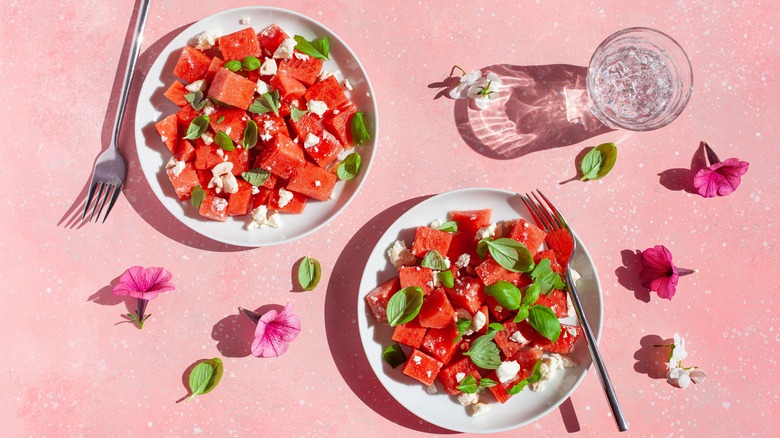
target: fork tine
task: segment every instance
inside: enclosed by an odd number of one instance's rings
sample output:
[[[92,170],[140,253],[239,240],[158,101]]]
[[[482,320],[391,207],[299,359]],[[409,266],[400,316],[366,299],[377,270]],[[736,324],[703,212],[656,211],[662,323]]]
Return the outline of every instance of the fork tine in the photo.
[[[122,186],[121,184],[119,185],[115,185],[114,188],[113,194],[111,198],[108,206],[102,221],[104,223],[108,215],[115,203],[121,191]]]
[[[536,223],[539,227],[546,228],[545,224],[541,221],[539,217],[535,211],[535,207],[532,200],[528,199],[525,195],[520,195],[521,199],[530,213]]]
[[[102,195],[104,188],[104,183],[100,182],[97,182],[96,185],[98,189],[95,197],[92,210],[90,214],[89,221],[91,222],[97,210],[98,206],[100,203],[99,201]]]
[[[550,225],[550,230],[547,231],[549,232],[560,228],[560,224],[553,218],[551,213],[544,205],[539,199],[534,192],[531,192],[531,196],[532,195],[538,207],[542,214]]]
[[[115,186],[114,184],[104,183],[105,188],[105,192],[100,200],[98,209],[95,217],[95,221],[97,224],[102,211],[105,206],[107,201]]]
[[[524,197],[524,201],[531,212],[538,225],[544,229],[548,232],[552,231],[551,225],[546,218],[542,212],[542,206],[538,205],[527,193]]]
[[[82,219],[83,221],[86,217],[87,212],[94,195],[95,187],[96,187],[98,183],[90,181],[90,187],[88,193],[87,198],[82,215]]]
[[[544,200],[550,210],[554,214],[559,225],[564,228],[568,228],[567,222],[563,216],[560,212],[549,200],[541,191],[537,189],[537,191]]]

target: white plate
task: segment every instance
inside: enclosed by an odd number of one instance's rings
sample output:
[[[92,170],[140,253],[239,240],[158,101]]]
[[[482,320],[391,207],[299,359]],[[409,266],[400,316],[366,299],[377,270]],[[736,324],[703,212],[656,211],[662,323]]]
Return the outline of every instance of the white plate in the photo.
[[[358,325],[364,349],[373,370],[382,384],[397,401],[417,416],[433,424],[451,430],[470,433],[488,433],[504,431],[531,423],[543,417],[563,402],[576,388],[584,377],[591,361],[584,339],[577,341],[571,355],[579,366],[558,372],[541,393],[525,390],[502,405],[489,394],[482,394],[481,399],[489,402],[491,409],[481,416],[471,417],[465,408],[459,404],[455,397],[446,394],[437,379],[438,392],[432,395],[427,393],[425,387],[402,373],[402,365],[393,370],[381,357],[383,349],[391,343],[392,328],[386,323],[376,323],[364,298],[373,288],[396,275],[397,271],[385,255],[386,250],[399,238],[411,245],[416,227],[428,224],[436,219],[447,220],[448,211],[492,208],[494,222],[522,217],[534,223],[519,196],[512,192],[488,188],[471,188],[444,193],[425,200],[405,213],[392,224],[378,242],[367,262],[361,282],[358,298]],[[577,285],[587,316],[598,340],[601,334],[603,308],[600,285],[595,267],[583,243],[575,236],[579,250],[572,261],[572,267],[582,275]],[[562,321],[577,325],[575,316]]]
[[[185,225],[200,234],[223,243],[250,247],[276,245],[296,240],[316,231],[338,215],[355,196],[367,177],[371,166],[376,144],[378,121],[377,109],[373,91],[367,75],[360,62],[345,42],[323,25],[303,15],[287,10],[269,7],[246,7],[221,12],[192,24],[171,41],[159,55],[148,72],[139,94],[135,123],[136,142],[140,165],[153,191],[166,209]],[[250,216],[232,217],[225,223],[205,220],[188,201],[182,202],[178,200],[165,172],[165,165],[171,156],[154,129],[154,123],[179,109],[162,95],[174,79],[172,72],[182,48],[197,35],[206,30],[218,29],[221,36],[251,26],[258,32],[272,23],[276,23],[291,36],[298,34],[310,39],[328,37],[330,45],[330,60],[325,62],[323,69],[333,72],[340,71],[339,79],[348,78],[355,89],[345,92],[358,109],[364,113],[371,140],[354,149],[361,154],[362,163],[359,175],[351,181],[337,183],[334,193],[335,199],[325,202],[310,200],[302,215],[282,214],[284,227],[250,230],[245,229]],[[240,24],[240,19],[250,19],[247,25]]]

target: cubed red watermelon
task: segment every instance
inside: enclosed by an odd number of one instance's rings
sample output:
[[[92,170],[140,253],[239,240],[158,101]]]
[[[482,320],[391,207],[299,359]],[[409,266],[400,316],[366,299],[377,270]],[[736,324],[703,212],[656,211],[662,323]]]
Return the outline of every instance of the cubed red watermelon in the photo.
[[[500,280],[503,280],[512,283],[520,279],[520,273],[510,271],[498,264],[493,258],[488,255],[484,261],[476,267],[476,271],[482,281],[486,286],[491,285]]]
[[[366,295],[365,299],[373,314],[375,319],[378,321],[387,321],[386,309],[389,300],[392,296],[394,294],[401,289],[399,277],[393,277],[372,290]]]
[[[195,149],[192,143],[188,140],[182,138],[179,143],[174,154],[175,159],[179,161],[183,161],[188,162],[193,160],[195,155]]]
[[[574,244],[573,238],[569,231],[565,229],[559,229],[553,231],[547,235],[545,241],[549,247],[555,251],[558,262],[563,269],[566,269],[570,257],[573,252]]]
[[[213,220],[223,222],[227,221],[227,209],[228,203],[227,199],[211,194],[207,192],[200,206],[199,212],[202,217]]]
[[[519,218],[514,223],[508,237],[521,243],[530,251],[531,255],[535,255],[539,250],[542,244],[545,240],[546,232],[532,224],[521,218]]]
[[[221,131],[228,135],[234,143],[239,143],[243,137],[248,117],[245,111],[239,108],[225,107],[218,107],[209,117],[209,124],[211,128],[215,133]]]
[[[181,82],[176,80],[171,85],[163,95],[175,104],[180,107],[184,106],[188,104],[187,100],[184,97],[184,95],[190,93]]]
[[[507,319],[513,313],[500,305],[496,299],[492,296],[488,295],[487,298],[487,303],[488,309],[494,321],[501,322]]]
[[[454,288],[446,290],[452,304],[456,308],[461,308],[466,310],[473,316],[488,297],[484,291],[482,282],[478,279],[469,277],[455,279]]]
[[[211,63],[211,58],[193,47],[185,46],[182,51],[174,68],[173,74],[178,77],[189,83],[204,79]]]
[[[301,146],[295,143],[286,135],[282,133],[278,133],[270,143],[263,149],[258,157],[260,167],[286,179],[290,178],[297,168],[302,166],[305,160]]]
[[[534,328],[526,321],[516,323],[510,320],[503,323],[504,329],[496,333],[494,340],[501,350],[505,357],[511,357],[531,343],[536,337]],[[514,334],[519,332],[519,336]]]
[[[216,56],[212,58],[205,76],[205,80],[210,84],[212,83],[217,72],[224,64],[226,62],[220,58]]]
[[[218,69],[208,90],[208,96],[222,103],[246,110],[252,103],[256,88],[256,83],[249,80],[240,75],[225,68]]]
[[[420,310],[418,315],[418,319],[421,326],[431,328],[443,328],[455,322],[455,312],[443,288],[437,288],[425,296]]]
[[[196,140],[195,153],[194,168],[201,170],[210,170],[215,166],[223,162],[224,154],[220,156],[217,151],[221,149],[213,145],[206,145],[201,139]]]
[[[450,233],[438,230],[428,227],[418,227],[415,236],[411,250],[413,254],[419,257],[424,257],[429,251],[436,250],[440,255],[445,256],[448,252],[449,247],[452,239],[452,234]]]
[[[295,214],[299,214],[302,213],[307,203],[308,199],[305,195],[292,191],[287,191],[292,194],[292,198],[284,204],[281,194],[284,188],[278,188],[280,189],[273,190],[268,201],[268,208],[276,211]]]
[[[181,137],[185,136],[188,130],[191,121],[201,114],[189,104],[186,105],[181,107],[179,111],[176,114],[178,128],[180,133],[181,133]]]
[[[303,166],[297,168],[289,180],[287,187],[288,189],[308,196],[316,200],[325,201],[329,200],[337,180],[337,176],[333,173],[326,170],[314,164],[305,161]]]
[[[442,328],[430,328],[423,339],[421,348],[446,364],[450,362],[452,358],[458,349],[458,342],[454,341],[460,335],[454,323]]]
[[[252,28],[246,28],[230,34],[219,37],[218,42],[219,48],[225,60],[242,60],[249,55],[257,57],[261,57],[261,50],[257,35]]]
[[[420,287],[425,295],[430,294],[433,290],[432,282],[433,278],[433,272],[431,269],[418,266],[411,266],[407,267],[399,267],[398,272],[402,288],[413,286]]]
[[[279,72],[271,79],[270,84],[272,88],[279,91],[281,98],[287,101],[291,101],[303,97],[307,89],[305,85],[288,74],[283,72]]]
[[[307,155],[321,167],[325,168],[337,160],[340,155],[344,150],[342,146],[333,135],[326,131],[321,131],[319,135],[319,142],[311,146],[303,148]]]
[[[391,339],[396,342],[415,348],[420,348],[423,339],[428,329],[420,325],[419,321],[416,318],[407,323],[395,326]]]
[[[306,55],[296,51],[292,58],[282,61],[277,69],[292,77],[308,87],[312,85],[317,79],[323,65],[323,61],[319,59]]]
[[[438,379],[442,384],[446,392],[451,395],[461,394],[461,392],[458,388],[461,382],[466,376],[471,375],[474,377],[476,382],[479,382],[481,376],[477,367],[472,362],[470,358],[465,357],[442,368],[438,376]]]
[[[349,103],[349,101],[335,77],[331,76],[316,83],[305,91],[304,96],[307,102],[312,101],[319,101],[323,102],[327,105],[328,109],[325,114],[329,114],[335,109],[337,109]]]
[[[257,36],[260,43],[265,52],[268,56],[272,56],[284,40],[290,37],[276,24],[271,24],[260,32]]]
[[[443,365],[443,363],[431,357],[419,350],[414,349],[410,355],[402,371],[406,375],[415,379],[427,386],[432,385]]]
[[[248,213],[252,200],[252,185],[245,181],[238,179],[238,191],[229,195],[228,201],[227,214],[232,216],[239,215],[244,215]]]
[[[541,294],[535,304],[542,305],[550,308],[555,313],[556,317],[561,318],[567,317],[569,312],[567,296],[566,292],[559,290],[552,290],[549,295]]]
[[[175,168],[169,168],[165,170],[173,186],[177,196],[181,200],[185,200],[190,198],[192,189],[200,184],[197,174],[191,163],[186,163],[183,169],[177,174]]]
[[[534,345],[545,351],[553,353],[568,354],[577,340],[582,335],[582,329],[580,326],[576,326],[565,324],[561,324],[561,333],[557,341],[553,343],[539,334],[534,341]]]
[[[492,209],[483,209],[481,210],[451,211],[449,214],[451,221],[455,221],[458,225],[458,231],[468,234],[473,238],[479,229],[489,226],[491,223]]]
[[[322,126],[329,132],[343,145],[349,145],[353,144],[350,125],[352,117],[357,111],[356,107],[353,105],[348,105],[346,107],[332,111],[331,114],[322,119]]]
[[[171,153],[175,153],[178,143],[178,126],[176,114],[172,114],[155,123],[155,127],[162,141]]]

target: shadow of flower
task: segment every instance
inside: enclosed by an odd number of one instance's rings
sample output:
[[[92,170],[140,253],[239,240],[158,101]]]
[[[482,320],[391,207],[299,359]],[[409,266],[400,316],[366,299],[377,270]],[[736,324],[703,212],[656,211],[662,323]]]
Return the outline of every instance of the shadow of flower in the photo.
[[[656,379],[666,379],[667,368],[666,364],[668,360],[669,352],[669,348],[657,347],[655,345],[664,345],[673,343],[671,339],[664,339],[657,335],[646,335],[640,341],[640,349],[635,352],[634,357],[636,361],[634,365],[634,369],[637,373],[646,374],[651,378]]]
[[[246,316],[237,311],[237,314],[228,316],[216,323],[213,327],[211,336],[213,340],[217,341],[217,349],[223,356],[239,358],[246,357],[251,355],[251,345],[254,339],[254,335],[257,325]],[[270,310],[274,310],[281,312],[284,307],[276,304],[268,304],[253,310],[261,315]]]
[[[696,173],[707,166],[706,164],[704,142],[701,142],[692,157],[691,164],[689,169],[681,168],[675,168],[666,170],[658,174],[659,178],[659,183],[664,187],[673,191],[685,191],[686,193],[697,194],[698,192],[693,183],[693,179]]]
[[[635,298],[646,303],[650,302],[650,290],[642,286],[639,273],[642,269],[641,258],[641,251],[627,249],[621,251],[623,266],[616,269],[615,273],[620,284],[627,289],[634,292]]]

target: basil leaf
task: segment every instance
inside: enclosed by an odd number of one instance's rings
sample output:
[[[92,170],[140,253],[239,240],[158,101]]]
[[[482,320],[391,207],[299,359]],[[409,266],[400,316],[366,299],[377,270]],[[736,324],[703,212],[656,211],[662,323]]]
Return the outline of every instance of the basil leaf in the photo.
[[[580,179],[581,181],[590,180],[597,180],[607,175],[611,170],[616,162],[617,154],[617,149],[615,143],[606,143],[598,146],[589,151],[583,158],[580,168],[583,175]]]
[[[270,176],[270,172],[264,169],[260,168],[254,168],[249,171],[241,173],[242,178],[249,183],[254,186],[258,187],[263,185],[267,180]]]
[[[261,65],[260,60],[254,56],[250,55],[246,57],[241,61],[241,68],[246,71],[250,71],[258,69]]]
[[[189,400],[200,394],[204,393],[205,390],[214,374],[215,369],[208,361],[202,361],[195,366],[191,371],[189,375],[188,382],[190,392],[190,396],[186,399]]]
[[[460,340],[471,325],[471,320],[464,318],[462,318],[457,321],[456,325],[459,335],[453,340],[453,344],[457,343]]]
[[[528,320],[531,326],[538,332],[553,343],[557,341],[561,332],[561,324],[551,309],[545,306],[539,305],[534,305],[529,307],[529,313]]]
[[[469,356],[472,362],[478,367],[486,369],[497,369],[501,363],[500,353],[498,347],[493,341],[496,332],[487,331],[488,333],[477,338],[472,344],[468,351],[463,354]]]
[[[411,286],[400,290],[391,297],[386,308],[389,325],[394,326],[406,323],[415,318],[419,312],[423,302],[423,293],[422,289],[416,286]]]
[[[541,287],[538,283],[534,283],[525,290],[525,294],[522,300],[522,305],[529,306],[535,303],[538,299],[541,291]]]
[[[191,203],[194,207],[199,208],[205,197],[205,192],[199,184],[192,189],[191,194]]]
[[[321,278],[321,267],[319,262],[315,259],[305,256],[301,262],[298,269],[298,280],[302,288],[306,291],[311,291],[317,286]]]
[[[205,361],[213,367],[214,371],[207,385],[202,393],[204,394],[208,393],[215,388],[220,381],[223,375],[224,369],[223,363],[221,359],[217,358],[213,358]]]
[[[467,376],[462,379],[457,387],[457,389],[464,393],[473,394],[477,392],[478,388],[476,380],[472,374],[468,374]]]
[[[560,275],[551,269],[551,261],[547,258],[540,260],[539,264],[534,268],[530,275],[534,281],[540,288],[540,293],[549,294],[553,289],[564,290],[567,288]],[[534,303],[526,303],[530,305]]]
[[[528,306],[524,304],[520,304],[522,305],[516,310],[518,310],[517,314],[514,319],[513,322],[520,322],[528,318],[529,314]]]
[[[214,139],[215,143],[222,149],[228,151],[232,151],[235,149],[232,141],[230,137],[224,132],[220,130],[217,134]]]
[[[506,269],[515,272],[526,272],[531,271],[534,265],[533,258],[528,249],[520,242],[507,238],[500,238],[496,240],[486,242],[491,255],[497,263]]]
[[[477,246],[476,251],[478,255],[481,259],[484,259],[486,254],[488,250],[488,243],[493,241],[494,239],[491,237],[486,237],[479,241]]]
[[[185,94],[184,97],[185,99],[194,109],[199,111],[203,109],[207,100],[205,99],[202,91],[198,89],[197,91],[190,93]]]
[[[354,178],[358,173],[360,169],[361,161],[361,157],[358,153],[354,152],[347,156],[343,162],[338,166],[337,171],[337,175],[339,179],[344,180],[350,180]]]
[[[493,322],[495,323],[489,323],[487,333],[490,334],[494,334],[504,329],[504,326],[500,323]]]
[[[510,310],[519,309],[521,298],[521,293],[519,289],[511,283],[504,280],[500,280],[495,283],[484,287],[484,291],[489,295],[494,297],[503,308]]]
[[[233,72],[235,72],[241,69],[242,65],[240,61],[236,60],[230,60],[223,64],[223,67]]]
[[[527,385],[532,384],[538,382],[541,378],[541,372],[540,370],[542,362],[542,359],[538,359],[534,366],[530,375],[526,378],[522,380],[508,390],[507,389],[507,393],[513,395],[518,393],[522,391]]]
[[[484,377],[480,379],[479,384],[479,388],[489,388],[497,385],[499,383],[487,377]]]
[[[225,117],[226,116],[222,115],[218,118],[217,123],[219,124],[223,123],[223,122],[225,118]]]
[[[393,368],[395,368],[407,361],[407,357],[398,343],[394,343],[385,349],[382,354],[382,358]]]
[[[291,119],[295,122],[298,122],[302,117],[306,115],[309,111],[301,110],[299,108],[291,107],[290,110],[290,115]]]
[[[350,124],[350,129],[353,141],[357,145],[361,145],[370,139],[370,135],[367,130],[363,121],[364,113],[362,112],[356,112],[352,117]]]
[[[311,41],[306,40],[302,35],[295,35],[294,38],[297,43],[295,49],[300,52],[318,59],[325,60],[329,60],[329,44],[327,36],[320,39],[316,39]]]
[[[265,93],[254,101],[250,106],[248,110],[253,113],[264,114],[272,111],[278,118],[279,114],[279,101],[280,99],[278,90],[274,90],[268,93]]]
[[[438,271],[443,271],[448,269],[446,265],[444,257],[436,250],[431,250],[425,255],[421,263],[421,267],[430,269]]]
[[[436,229],[440,231],[451,232],[456,232],[458,229],[457,222],[453,221],[450,221],[443,224]]]
[[[253,148],[256,144],[258,139],[258,127],[256,123],[251,119],[247,121],[245,129],[243,134],[242,143],[245,149],[249,149]]]
[[[454,277],[451,270],[443,270],[436,275],[444,287],[449,288],[454,288]]]
[[[209,126],[209,117],[205,115],[201,115],[196,117],[191,121],[184,139],[193,140],[198,138],[205,133]]]

